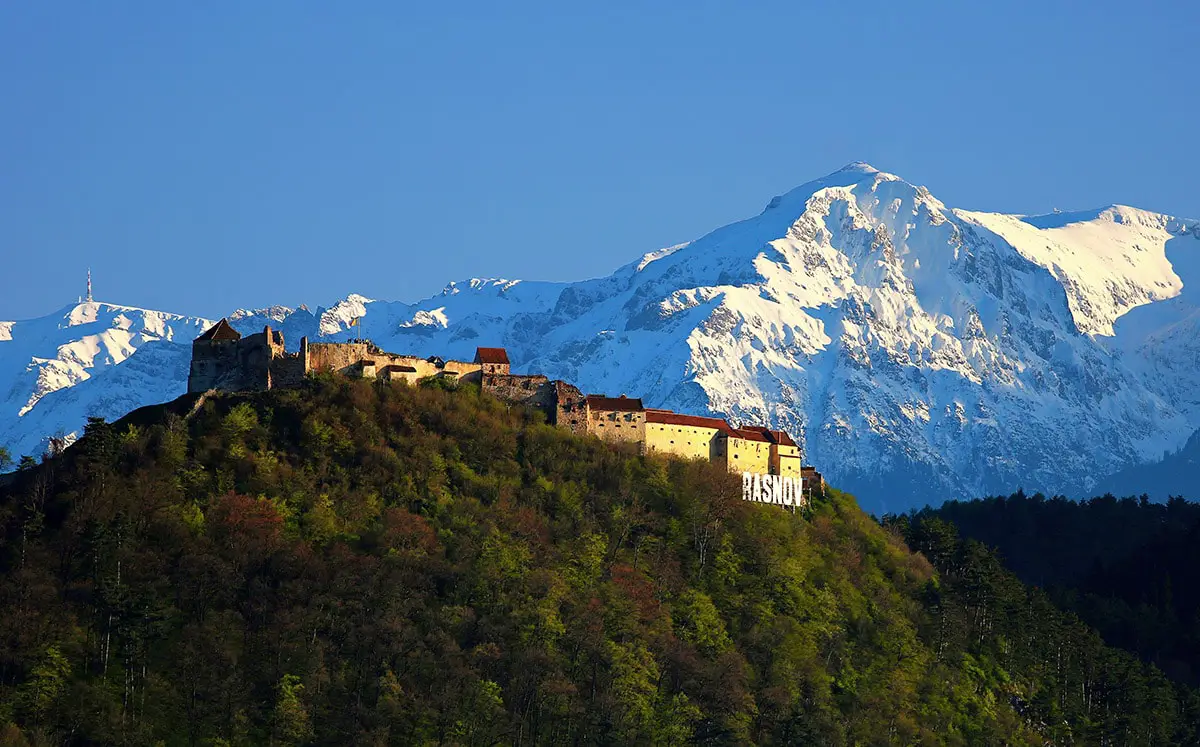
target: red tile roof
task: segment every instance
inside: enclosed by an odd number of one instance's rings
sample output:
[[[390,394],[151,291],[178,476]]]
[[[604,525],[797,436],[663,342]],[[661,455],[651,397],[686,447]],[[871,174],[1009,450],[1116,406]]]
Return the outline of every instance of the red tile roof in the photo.
[[[786,431],[778,430],[774,431],[770,431],[771,437],[777,444],[785,446],[798,447],[796,443]]]
[[[495,347],[478,347],[474,362],[484,364],[510,364],[505,348]]]
[[[730,431],[728,423],[723,419],[675,413],[669,410],[655,409],[647,409],[646,414],[646,423],[655,423],[710,428],[724,432]]]
[[[773,430],[760,426],[745,426],[741,430],[759,433],[772,443],[785,446],[796,447],[797,445],[786,431],[778,430]]]
[[[241,340],[241,334],[234,329],[225,318],[223,318],[197,338],[197,340]]]
[[[756,430],[748,429],[732,429],[732,436],[745,440],[763,442],[769,442],[769,439],[762,433]]]
[[[587,395],[586,399],[589,408],[593,410],[606,411],[619,411],[626,412],[641,411],[645,409],[640,398],[630,398],[623,396],[616,398],[612,398],[602,395]]]

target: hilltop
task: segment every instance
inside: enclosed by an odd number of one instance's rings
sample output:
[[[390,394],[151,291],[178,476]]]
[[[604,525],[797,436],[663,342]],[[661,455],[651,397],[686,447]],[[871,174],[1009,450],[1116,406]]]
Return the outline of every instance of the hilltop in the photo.
[[[1124,653],[1105,648],[1095,634],[1019,584],[981,547],[932,530],[914,536],[937,568],[860,510],[852,497],[832,489],[802,513],[740,500],[740,481],[718,465],[651,456],[545,424],[537,410],[509,406],[471,386],[434,380],[419,387],[323,375],[292,389],[240,394],[200,394],[136,411],[115,424],[93,421],[75,446],[0,483],[0,699],[0,740],[211,743],[630,743],[1011,744],[1078,743],[1151,744],[1191,738],[1192,694]]]
[[[1049,493],[1092,490],[1106,476],[1176,451],[1200,428],[1200,348],[1197,342],[1200,230],[1196,221],[1125,206],[1028,216],[949,208],[928,189],[860,162],[770,199],[761,214],[652,253],[630,250],[631,261],[603,278],[563,283],[490,279],[456,282],[416,304],[351,296],[327,309],[279,307],[236,312],[230,320],[243,334],[271,325],[292,341],[369,337],[388,350],[461,359],[480,344],[507,347],[516,373],[539,372],[595,392],[638,392],[647,406],[726,418],[734,425],[788,430],[821,473],[858,494],[874,512],[902,510],[934,501],[1006,492],[1020,486]],[[117,417],[132,406],[164,401],[185,391],[187,352],[180,347],[212,322],[106,304],[80,304],[39,320],[0,323],[1,439],[14,455],[38,453],[48,436],[78,434],[87,416]]]

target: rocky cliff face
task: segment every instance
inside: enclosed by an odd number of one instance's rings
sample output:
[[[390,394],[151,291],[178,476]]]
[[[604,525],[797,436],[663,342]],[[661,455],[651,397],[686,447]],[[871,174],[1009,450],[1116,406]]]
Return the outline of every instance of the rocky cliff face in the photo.
[[[1200,424],[1197,330],[1200,311],[1188,291],[1200,285],[1200,243],[1195,222],[1121,206],[1081,213],[1026,217],[948,209],[925,189],[860,163],[772,199],[762,214],[684,244],[646,254],[607,277],[570,284],[478,279],[449,285],[438,295],[414,305],[352,297],[316,314],[279,309],[242,313],[234,323],[259,330],[265,321],[284,328],[291,345],[303,334],[337,340],[351,336],[349,319],[363,317],[362,334],[393,351],[466,357],[479,345],[506,345],[516,369],[566,379],[589,391],[642,396],[648,404],[789,429],[803,440],[809,459],[835,484],[858,493],[868,510],[899,510],[913,504],[1015,489],[1054,491],[1095,485],[1099,477],[1179,447]]]

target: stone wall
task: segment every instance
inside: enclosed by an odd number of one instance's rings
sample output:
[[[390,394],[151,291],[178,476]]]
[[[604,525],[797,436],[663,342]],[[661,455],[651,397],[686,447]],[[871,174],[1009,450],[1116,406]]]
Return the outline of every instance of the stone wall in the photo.
[[[603,440],[615,442],[628,442],[644,444],[646,440],[646,425],[645,411],[598,411],[588,409],[587,430]]]
[[[801,471],[804,483],[804,488],[805,492],[810,494],[814,492],[819,493],[824,491],[824,483],[823,478],[819,472],[813,467],[803,467]]]
[[[585,435],[588,431],[588,415],[586,397],[577,387],[562,381],[557,380],[550,383],[554,388],[554,401],[555,405],[551,423],[563,427],[578,435]]]
[[[282,337],[277,333],[271,333],[269,326],[265,331],[236,340],[194,340],[188,387],[188,393],[197,393],[213,389],[236,391],[257,391],[269,389],[271,385],[270,371],[275,355],[274,343],[278,341],[278,349],[282,351]]]
[[[198,340],[193,342],[193,348],[188,381],[188,393],[198,393],[213,389],[228,388],[221,385],[233,375],[234,383],[240,382],[240,371],[237,352],[238,340]]]
[[[329,372],[352,376],[364,376],[363,363],[372,364],[375,370],[369,376],[377,375],[390,380],[401,380],[414,384],[421,379],[433,376],[448,376],[465,381],[479,381],[482,369],[480,364],[452,360],[430,359],[388,353],[368,341],[343,343],[307,343],[308,370]]]
[[[554,408],[554,390],[548,378],[543,375],[529,375],[495,374],[484,371],[482,375],[482,387],[485,392],[508,402],[536,407],[547,413],[547,422],[551,421],[551,414]]]

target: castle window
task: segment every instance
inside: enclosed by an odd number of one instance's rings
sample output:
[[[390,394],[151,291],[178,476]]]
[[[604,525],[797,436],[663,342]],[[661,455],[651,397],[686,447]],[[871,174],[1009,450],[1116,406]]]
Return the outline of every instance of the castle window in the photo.
[[[630,422],[633,418],[632,414],[628,413],[626,413],[624,418],[626,422]]]

